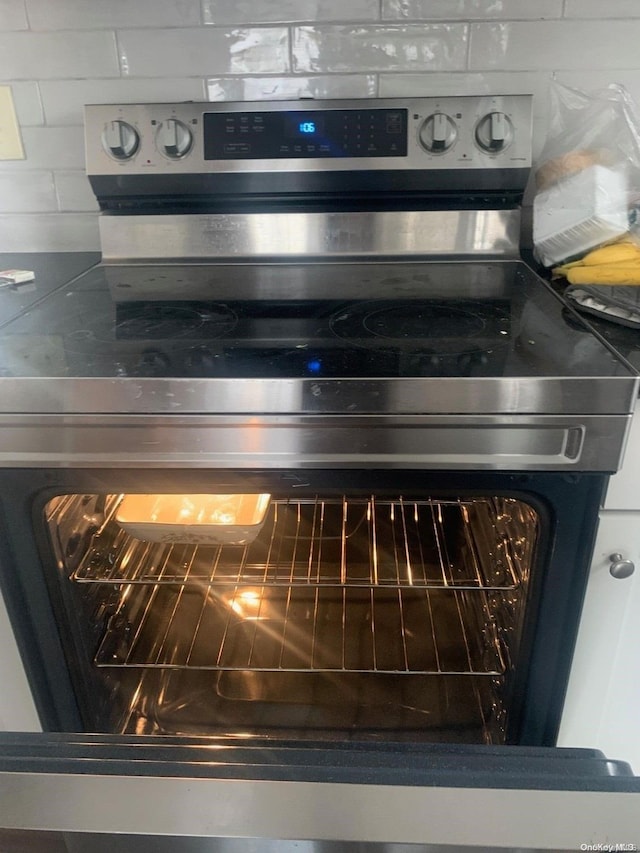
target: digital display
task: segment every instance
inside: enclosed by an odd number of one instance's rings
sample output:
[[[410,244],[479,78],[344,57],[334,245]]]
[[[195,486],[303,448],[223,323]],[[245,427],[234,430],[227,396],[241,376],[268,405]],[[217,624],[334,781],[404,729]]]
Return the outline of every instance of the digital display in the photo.
[[[309,113],[305,112],[291,112],[283,114],[284,128],[287,137],[292,138],[305,138],[322,136],[324,132],[324,123],[322,114],[314,111]]]

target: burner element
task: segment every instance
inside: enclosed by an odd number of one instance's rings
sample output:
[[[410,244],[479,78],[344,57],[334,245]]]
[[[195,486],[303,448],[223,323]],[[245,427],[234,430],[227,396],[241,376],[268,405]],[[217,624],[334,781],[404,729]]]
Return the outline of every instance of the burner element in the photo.
[[[509,339],[510,321],[509,315],[499,300],[483,301],[409,300],[385,302],[377,300],[354,304],[335,314],[330,321],[330,327],[336,336],[349,340],[353,345],[368,348],[385,348],[403,352],[416,350],[432,356],[481,352],[504,346]]]
[[[414,340],[422,338],[435,339],[458,337],[468,338],[482,332],[486,324],[481,316],[445,303],[416,304],[410,302],[374,309],[364,317],[362,324],[365,330],[376,336],[394,340],[401,339],[410,339]]]
[[[133,302],[118,304],[115,328],[115,337],[119,339],[144,339],[153,340],[189,338],[195,335],[202,339],[220,338],[232,331],[238,321],[234,311],[224,304],[210,303],[146,302]]]

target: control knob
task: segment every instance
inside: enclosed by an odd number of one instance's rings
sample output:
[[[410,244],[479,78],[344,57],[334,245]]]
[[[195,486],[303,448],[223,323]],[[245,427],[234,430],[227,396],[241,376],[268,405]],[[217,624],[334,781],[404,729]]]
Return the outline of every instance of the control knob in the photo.
[[[122,120],[115,120],[108,123],[105,127],[102,138],[103,147],[107,154],[116,159],[123,161],[132,158],[136,153],[139,147],[140,139],[138,132],[132,125]]]
[[[436,154],[445,152],[451,148],[455,141],[457,136],[457,127],[453,119],[447,114],[440,112],[435,112],[426,118],[421,125],[419,132],[419,141],[423,148],[430,153]]]
[[[193,141],[192,133],[185,123],[175,118],[170,118],[160,123],[156,136],[156,144],[161,153],[165,156],[171,159],[180,159],[188,154],[191,149]]]
[[[476,125],[475,134],[476,142],[481,149],[489,153],[497,153],[507,148],[513,138],[513,126],[506,113],[495,111],[487,114],[480,119]]]

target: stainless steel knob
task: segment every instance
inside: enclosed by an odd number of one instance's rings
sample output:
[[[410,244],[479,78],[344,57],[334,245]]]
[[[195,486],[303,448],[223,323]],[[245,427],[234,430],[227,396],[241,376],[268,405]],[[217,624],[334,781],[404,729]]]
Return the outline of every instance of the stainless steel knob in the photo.
[[[635,570],[635,566],[632,561],[624,559],[622,554],[618,553],[614,553],[609,557],[611,564],[609,568],[610,574],[617,579],[624,579],[632,575]]]
[[[115,120],[110,122],[105,126],[102,138],[103,147],[107,154],[117,160],[124,161],[132,158],[138,150],[140,143],[140,137],[136,129],[130,124],[122,120]]]
[[[484,151],[488,153],[499,153],[509,146],[513,138],[513,126],[509,118],[503,113],[498,111],[494,111],[482,117],[476,126],[475,135],[476,141],[479,147]]]
[[[436,112],[425,119],[422,124],[419,131],[419,141],[422,147],[428,152],[434,154],[442,154],[449,150],[453,145],[457,136],[457,126],[453,119],[449,116],[440,112]]]
[[[156,137],[156,143],[158,148],[164,156],[170,159],[177,160],[183,158],[190,152],[193,142],[193,136],[186,124],[174,118],[168,118],[159,125]]]

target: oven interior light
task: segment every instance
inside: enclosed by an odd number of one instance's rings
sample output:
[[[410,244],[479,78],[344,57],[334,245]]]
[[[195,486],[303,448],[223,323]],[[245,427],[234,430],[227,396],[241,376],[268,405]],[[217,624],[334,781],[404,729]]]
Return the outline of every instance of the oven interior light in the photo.
[[[247,589],[236,593],[228,599],[228,605],[238,617],[246,621],[259,621],[267,618],[265,614],[261,614],[261,610],[263,602],[262,596],[257,590]]]

